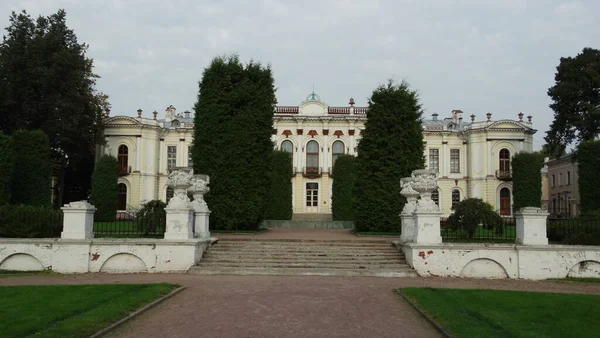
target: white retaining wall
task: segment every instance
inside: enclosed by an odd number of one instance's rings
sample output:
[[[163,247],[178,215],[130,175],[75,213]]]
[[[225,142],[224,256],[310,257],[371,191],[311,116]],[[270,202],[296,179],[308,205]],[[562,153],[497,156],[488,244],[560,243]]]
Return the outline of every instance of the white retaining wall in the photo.
[[[205,250],[211,243],[211,239],[170,241],[162,239],[101,239],[83,240],[61,239],[0,239],[0,269],[25,271],[40,270],[51,270],[61,273],[80,273],[95,272],[118,273],[146,272],[150,273],[185,272],[200,261]]]
[[[438,276],[484,278],[502,278],[538,280],[552,278],[581,277],[593,277],[600,278],[600,246],[579,246],[549,245],[535,246],[500,244],[460,244],[450,243],[430,245],[409,243],[403,244],[394,243],[399,246],[405,254],[407,263],[418,272],[419,276]]]

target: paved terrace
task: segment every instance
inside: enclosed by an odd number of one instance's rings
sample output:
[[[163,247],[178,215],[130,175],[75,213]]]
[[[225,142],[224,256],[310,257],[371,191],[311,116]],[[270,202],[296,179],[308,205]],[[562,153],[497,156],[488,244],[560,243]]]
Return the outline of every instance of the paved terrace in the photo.
[[[243,239],[243,238],[260,240],[263,239],[275,239],[320,240],[336,240],[365,241],[382,240],[391,242],[393,240],[400,239],[395,237],[373,236],[358,236],[352,233],[347,229],[314,229],[292,228],[273,228],[264,232],[256,234],[231,234],[211,233],[211,237],[214,237],[222,239]]]

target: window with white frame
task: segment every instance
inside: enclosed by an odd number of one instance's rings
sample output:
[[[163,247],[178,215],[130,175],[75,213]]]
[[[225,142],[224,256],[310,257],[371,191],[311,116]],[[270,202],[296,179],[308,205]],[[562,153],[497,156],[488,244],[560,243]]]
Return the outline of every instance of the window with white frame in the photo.
[[[192,168],[193,166],[192,148],[190,145],[188,148],[188,167]]]
[[[177,147],[175,146],[168,146],[167,149],[167,167],[168,171],[169,171],[173,170],[176,166],[177,152]]]
[[[430,149],[429,152],[429,169],[435,170],[435,171],[439,172],[439,149]]]
[[[450,173],[460,173],[460,150],[458,149],[451,149],[450,152]]]

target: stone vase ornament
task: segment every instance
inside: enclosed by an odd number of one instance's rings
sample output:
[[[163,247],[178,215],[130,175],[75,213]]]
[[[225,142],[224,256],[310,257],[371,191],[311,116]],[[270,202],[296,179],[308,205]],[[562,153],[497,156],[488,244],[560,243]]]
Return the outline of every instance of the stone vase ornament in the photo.
[[[417,203],[415,211],[428,212],[440,212],[439,208],[435,202],[431,198],[433,192],[438,188],[437,181],[437,171],[430,169],[419,169],[412,172],[413,183],[412,181],[412,188],[419,194],[420,198]]]
[[[194,199],[191,203],[193,208],[197,212],[203,211],[208,213],[209,209],[208,206],[204,199],[204,195],[210,191],[209,185],[210,179],[208,175],[198,174],[192,176],[191,181],[191,186],[186,190],[192,194]]]
[[[406,177],[401,179],[401,190],[400,194],[406,198],[407,200],[402,211],[400,215],[401,219],[401,232],[400,241],[403,243],[408,243],[414,240],[415,231],[414,212],[416,208],[417,201],[419,194],[417,191],[412,188],[414,181],[414,177]]]
[[[187,194],[187,190],[192,184],[191,180],[193,175],[193,169],[185,167],[178,167],[169,173],[168,177],[167,186],[173,189],[174,193],[173,197],[169,201],[167,208],[171,209],[184,208],[191,208],[191,202]]]
[[[191,204],[194,211],[194,236],[200,238],[210,238],[209,225],[209,217],[211,212],[209,209],[207,204],[204,199],[204,195],[210,191],[209,185],[210,181],[210,177],[207,175],[199,174],[193,176],[191,179],[191,185],[188,189],[189,192],[193,194],[194,200]]]
[[[191,185],[191,179],[194,171],[190,168],[184,168],[178,167],[169,173],[167,185],[173,189],[174,195],[170,200],[165,210],[167,214],[166,225],[166,229],[164,237],[167,240],[189,240],[194,238],[194,216],[191,202],[187,195],[187,190]]]

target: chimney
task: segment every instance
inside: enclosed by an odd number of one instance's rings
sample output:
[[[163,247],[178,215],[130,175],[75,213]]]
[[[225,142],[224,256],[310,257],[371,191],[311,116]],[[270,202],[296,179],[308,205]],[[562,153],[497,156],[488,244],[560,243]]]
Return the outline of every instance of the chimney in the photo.
[[[432,113],[433,120],[436,121],[438,120],[438,116],[439,114],[438,113],[434,113],[433,115]]]
[[[184,113],[184,117],[187,119],[191,118],[190,117],[190,113],[191,115],[190,111],[185,111]]]

